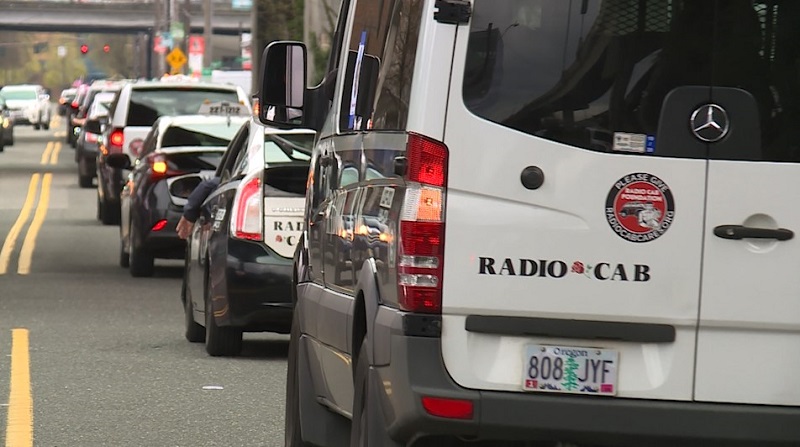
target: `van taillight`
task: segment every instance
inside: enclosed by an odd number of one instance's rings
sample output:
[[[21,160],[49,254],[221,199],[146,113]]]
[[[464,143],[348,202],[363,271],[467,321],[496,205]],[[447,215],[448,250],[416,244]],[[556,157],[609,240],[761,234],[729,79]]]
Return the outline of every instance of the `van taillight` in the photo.
[[[263,220],[264,222],[262,184],[260,176],[257,175],[243,180],[239,190],[234,200],[233,209],[233,215],[231,216],[232,234],[236,238],[255,241],[263,241]]]
[[[108,143],[108,149],[109,153],[121,153],[123,150],[124,138],[124,134],[122,129],[115,129],[109,134]]]
[[[399,230],[400,238],[397,255],[398,277],[398,295],[400,307],[408,311],[428,313],[441,313],[444,251],[444,207],[445,203],[448,157],[448,149],[443,143],[415,134],[409,134],[406,156],[408,161],[406,175],[406,189]]]

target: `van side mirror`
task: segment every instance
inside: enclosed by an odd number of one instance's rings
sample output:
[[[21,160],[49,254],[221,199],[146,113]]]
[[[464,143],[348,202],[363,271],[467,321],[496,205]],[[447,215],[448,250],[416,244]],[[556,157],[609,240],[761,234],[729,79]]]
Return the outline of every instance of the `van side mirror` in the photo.
[[[259,121],[266,125],[282,127],[301,127],[303,123],[303,117],[307,80],[307,53],[306,46],[300,42],[273,42],[266,47],[263,53],[259,82],[258,100],[259,104]]]

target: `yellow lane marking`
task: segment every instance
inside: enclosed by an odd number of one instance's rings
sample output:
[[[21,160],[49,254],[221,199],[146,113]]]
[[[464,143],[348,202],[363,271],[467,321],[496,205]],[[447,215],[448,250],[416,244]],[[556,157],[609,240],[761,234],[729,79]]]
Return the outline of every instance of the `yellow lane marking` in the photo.
[[[5,447],[33,447],[33,402],[31,390],[29,348],[29,330],[18,328],[12,330],[12,344],[11,365],[10,388]]]
[[[40,164],[44,165],[48,163],[48,161],[50,158],[54,144],[52,141],[47,143],[45,150],[42,155]]]
[[[20,254],[17,273],[21,275],[29,275],[33,252],[36,244],[36,238],[41,227],[45,219],[49,205],[50,189],[52,178],[52,173],[46,173],[43,178],[41,193],[35,214],[27,233],[20,251]]]
[[[20,214],[7,236],[0,252],[0,275],[6,274],[11,254],[14,249],[18,235],[27,221],[34,203],[36,196],[40,174],[35,172],[31,178],[26,199]]]
[[[60,153],[62,147],[62,143],[60,142],[55,142],[53,151],[50,158],[50,164],[53,165],[57,165],[59,153]]]

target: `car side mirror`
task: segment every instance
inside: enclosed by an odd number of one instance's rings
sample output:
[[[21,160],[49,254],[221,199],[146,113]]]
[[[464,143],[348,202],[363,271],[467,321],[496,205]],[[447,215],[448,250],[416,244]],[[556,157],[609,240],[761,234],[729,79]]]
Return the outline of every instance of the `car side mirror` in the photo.
[[[106,164],[116,169],[130,169],[131,165],[131,161],[127,154],[114,153],[116,154],[110,154],[106,156]]]
[[[85,131],[90,133],[97,134],[101,134],[103,125],[102,121],[99,119],[90,119],[85,121],[84,126],[83,125]]]
[[[282,127],[301,127],[303,123],[307,78],[307,52],[305,44],[298,42],[273,42],[266,47],[263,53],[260,73],[258,98],[259,106],[259,121],[266,125]]]

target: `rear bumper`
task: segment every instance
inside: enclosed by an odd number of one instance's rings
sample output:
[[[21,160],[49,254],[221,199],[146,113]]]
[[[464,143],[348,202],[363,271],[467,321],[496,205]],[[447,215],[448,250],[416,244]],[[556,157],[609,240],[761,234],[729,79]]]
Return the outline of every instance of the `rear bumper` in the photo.
[[[470,390],[461,387],[451,379],[443,365],[440,338],[405,335],[403,327],[411,327],[402,313],[382,308],[375,324],[374,349],[376,353],[389,352],[388,363],[371,369],[370,385],[378,394],[390,435],[399,442],[429,435],[453,435],[486,440],[556,440],[597,445],[636,446],[800,446],[800,407],[785,407],[646,400]],[[430,396],[471,400],[474,405],[473,418],[466,420],[445,419],[429,415],[422,406],[421,397]]]
[[[246,331],[267,331],[285,333],[290,332],[293,310],[291,290],[292,284],[292,260],[281,257],[261,243],[245,241],[229,238],[225,272],[228,301],[230,312],[228,321],[219,324],[239,327]]]

